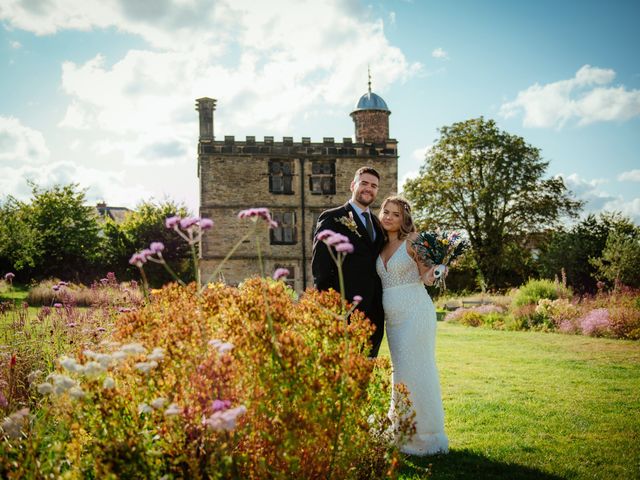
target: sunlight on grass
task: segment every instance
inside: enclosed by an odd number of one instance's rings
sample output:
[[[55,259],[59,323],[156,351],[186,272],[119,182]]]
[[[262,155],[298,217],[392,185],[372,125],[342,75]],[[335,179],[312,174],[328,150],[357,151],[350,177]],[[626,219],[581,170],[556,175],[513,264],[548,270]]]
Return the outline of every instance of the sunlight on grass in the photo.
[[[447,429],[452,453],[446,456],[407,459],[401,479],[423,478],[421,468],[432,464],[432,479],[479,478],[637,478],[640,465],[640,419],[640,345],[636,342],[545,333],[497,331],[471,328],[440,322],[438,326],[437,360],[441,377]]]

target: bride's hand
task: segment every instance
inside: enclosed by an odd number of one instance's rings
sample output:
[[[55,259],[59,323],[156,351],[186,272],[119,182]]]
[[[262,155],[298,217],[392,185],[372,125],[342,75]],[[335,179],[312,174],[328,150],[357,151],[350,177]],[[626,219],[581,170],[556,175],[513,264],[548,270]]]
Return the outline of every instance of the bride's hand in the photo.
[[[434,285],[434,284],[436,280],[435,274],[434,274],[436,266],[434,265],[428,269],[422,276],[422,280],[425,285],[430,286]]]

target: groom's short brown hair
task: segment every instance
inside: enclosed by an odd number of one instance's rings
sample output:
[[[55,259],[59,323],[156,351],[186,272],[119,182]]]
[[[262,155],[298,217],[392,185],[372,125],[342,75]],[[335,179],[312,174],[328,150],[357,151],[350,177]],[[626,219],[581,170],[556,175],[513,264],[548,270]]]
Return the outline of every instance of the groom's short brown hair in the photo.
[[[370,174],[374,176],[379,180],[380,180],[380,176],[379,174],[373,167],[369,166],[364,166],[360,168],[355,172],[354,176],[354,180],[358,179],[360,175],[365,174]]]

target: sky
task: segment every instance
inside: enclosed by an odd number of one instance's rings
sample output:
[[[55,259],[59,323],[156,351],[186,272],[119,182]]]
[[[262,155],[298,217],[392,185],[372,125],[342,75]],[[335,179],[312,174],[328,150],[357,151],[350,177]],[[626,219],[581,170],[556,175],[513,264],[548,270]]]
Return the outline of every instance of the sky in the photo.
[[[576,197],[586,202],[584,212],[618,211],[640,223],[640,38],[638,1],[543,0],[532,2],[460,0],[456,1],[406,0],[270,0],[0,0],[0,203],[9,195],[25,201],[31,197],[30,180],[43,188],[75,182],[86,190],[87,202],[134,208],[142,201],[177,200],[197,214],[199,201],[197,171],[198,122],[194,99],[208,96],[218,100],[214,121],[215,137],[244,136],[309,137],[315,142],[333,136],[336,140],[355,135],[350,113],[367,88],[367,68],[371,70],[372,90],[383,98],[391,110],[389,134],[399,142],[399,185],[419,172],[427,149],[437,141],[439,127],[481,116],[495,120],[499,127],[541,150],[542,158],[549,163],[546,176],[561,176]]]

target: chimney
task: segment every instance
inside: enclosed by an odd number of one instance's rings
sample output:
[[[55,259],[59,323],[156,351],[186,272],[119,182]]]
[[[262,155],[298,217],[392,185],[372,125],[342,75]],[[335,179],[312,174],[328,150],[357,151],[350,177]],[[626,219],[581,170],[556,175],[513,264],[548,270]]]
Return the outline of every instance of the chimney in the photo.
[[[203,97],[196,100],[196,109],[199,113],[200,136],[199,137],[200,141],[214,141],[214,136],[213,113],[215,110],[216,104],[216,100],[208,97]]]

